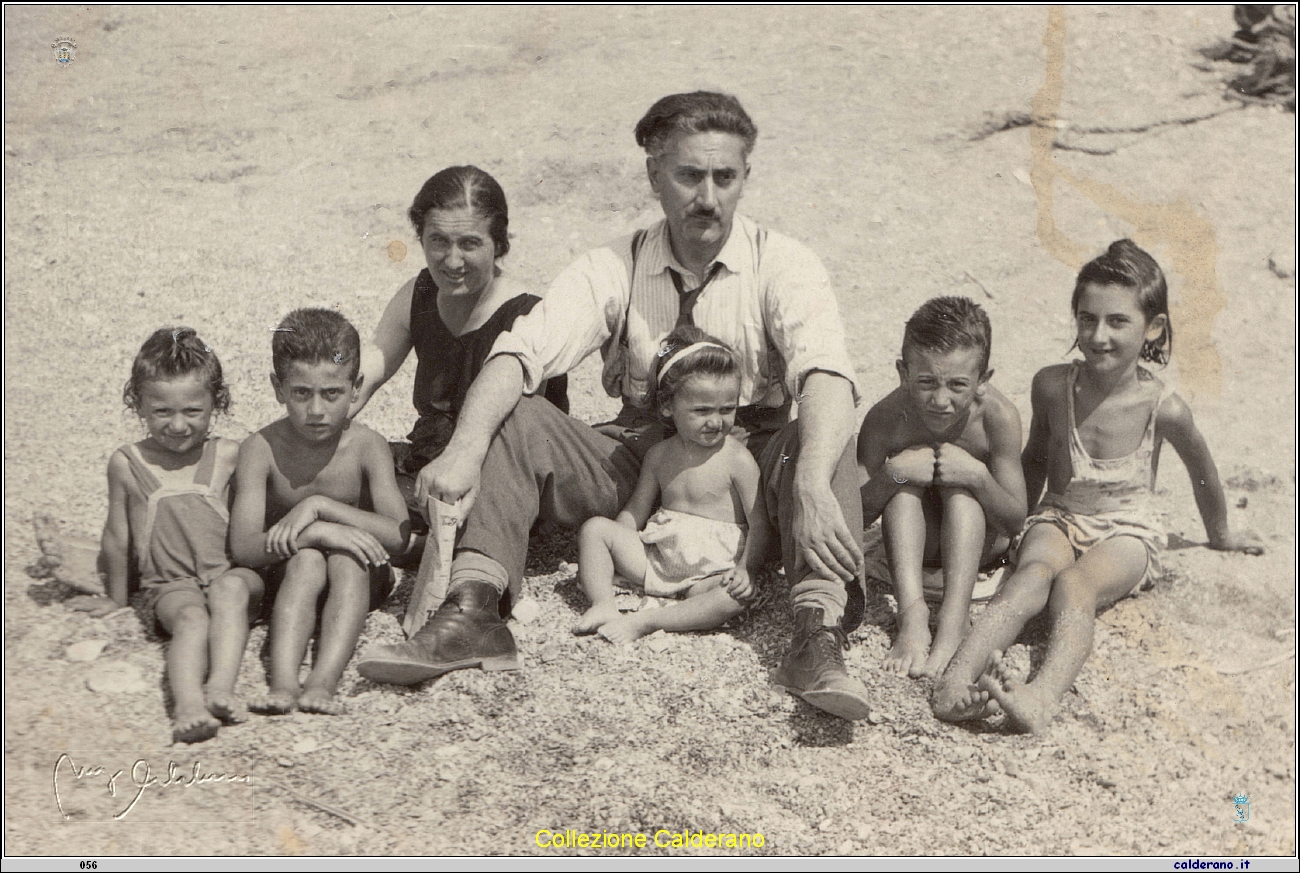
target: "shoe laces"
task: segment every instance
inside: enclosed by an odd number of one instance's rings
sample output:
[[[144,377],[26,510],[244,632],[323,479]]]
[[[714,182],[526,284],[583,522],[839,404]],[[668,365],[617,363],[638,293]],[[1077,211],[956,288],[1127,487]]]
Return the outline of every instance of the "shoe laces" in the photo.
[[[813,642],[818,648],[820,653],[832,658],[842,661],[841,651],[847,651],[850,647],[849,641],[844,631],[838,626],[823,626],[813,636]]]

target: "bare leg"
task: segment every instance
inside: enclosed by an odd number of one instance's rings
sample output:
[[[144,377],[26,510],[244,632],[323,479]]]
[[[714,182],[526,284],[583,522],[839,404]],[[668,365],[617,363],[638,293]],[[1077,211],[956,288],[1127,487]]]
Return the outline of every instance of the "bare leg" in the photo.
[[[976,684],[996,652],[1002,652],[1014,642],[1027,622],[1045,608],[1055,575],[1073,562],[1073,550],[1064,534],[1052,524],[1036,524],[1028,531],[1020,547],[1016,572],[1004,581],[1000,590],[976,621],[935,685],[931,700],[932,711],[937,718],[952,721],[986,717],[997,710],[987,708],[991,697]]]
[[[619,617],[603,625],[598,632],[613,643],[627,643],[661,629],[670,632],[685,632],[715,628],[743,611],[744,607],[714,580],[706,580],[700,593],[693,591],[689,598],[661,608],[645,610]]]
[[[923,489],[911,485],[901,487],[885,508],[882,515],[882,527],[897,601],[899,634],[885,661],[886,669],[916,677],[922,674],[930,646],[929,611],[923,596],[922,572],[928,532]]]
[[[979,681],[979,687],[996,699],[1016,727],[1025,732],[1039,733],[1046,728],[1054,715],[1060,698],[1073,683],[1091,652],[1097,610],[1130,593],[1146,572],[1147,558],[1145,546],[1135,537],[1119,536],[1101,543],[1082,555],[1073,565],[1058,573],[1053,583],[1049,603],[1053,624],[1046,655],[1035,679],[1030,684],[1020,684],[1010,679],[999,657]]]
[[[157,603],[156,614],[160,623],[171,635],[166,657],[168,679],[174,704],[173,741],[191,743],[204,741],[216,735],[220,723],[208,712],[203,692],[203,680],[207,671],[209,616],[205,597],[200,591],[175,591],[163,596]]]
[[[317,655],[298,699],[299,708],[307,712],[337,715],[344,711],[343,705],[334,699],[339,680],[354,652],[369,610],[370,592],[370,571],[349,554],[337,552],[328,556],[328,592],[322,620]]]
[[[287,714],[296,708],[301,691],[298,676],[316,620],[316,603],[328,580],[325,554],[315,549],[301,549],[287,562],[282,583],[275,602],[270,632],[271,664],[269,693],[249,702],[249,707],[255,711],[270,714]]]
[[[620,618],[615,602],[613,579],[615,572],[632,582],[643,582],[647,565],[645,548],[637,532],[610,519],[595,516],[581,527],[579,542],[580,551],[579,576],[583,587],[592,604],[573,627],[574,634],[592,634],[608,623]]]
[[[248,713],[244,703],[235,695],[234,690],[252,619],[256,615],[264,589],[264,583],[256,572],[241,567],[229,571],[212,582],[208,591],[208,602],[211,615],[209,635],[210,669],[205,693],[208,710],[215,716],[228,724],[246,721]]]
[[[963,488],[945,488],[941,490],[943,506],[940,538],[944,581],[944,597],[939,612],[937,631],[923,670],[924,676],[935,677],[941,673],[968,632],[970,623],[969,612],[971,597],[977,577],[985,539],[985,519],[983,510],[976,498]]]

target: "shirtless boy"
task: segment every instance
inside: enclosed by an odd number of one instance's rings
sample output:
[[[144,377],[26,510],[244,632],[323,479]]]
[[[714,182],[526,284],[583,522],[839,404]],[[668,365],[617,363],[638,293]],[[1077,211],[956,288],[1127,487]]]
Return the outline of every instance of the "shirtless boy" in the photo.
[[[337,715],[343,708],[334,698],[339,679],[354,649],[370,607],[387,595],[391,583],[390,554],[402,553],[409,532],[407,508],[398,488],[388,444],[379,434],[346,418],[359,386],[359,340],[356,330],[340,313],[323,309],[299,309],[287,315],[273,334],[271,382],[288,415],[247,438],[240,448],[231,525],[232,548],[237,563],[283,578],[274,605],[270,632],[271,662],[269,693],[249,705],[256,711],[281,715],[295,709]],[[317,617],[317,604],[322,592],[327,590],[316,657],[306,681],[300,685],[299,672]]]
[[[897,600],[899,635],[886,660],[886,667],[913,677],[934,677],[941,673],[969,629],[969,604],[979,568],[1003,554],[1026,517],[1026,486],[1020,462],[1021,422],[1015,406],[990,383],[991,326],[983,309],[966,298],[942,297],[925,302],[907,322],[898,370],[901,385],[868,412],[858,438],[858,461],[870,478],[861,490],[865,525],[880,517]],[[926,566],[942,566],[944,593],[932,646],[929,609],[923,597],[922,570]]]

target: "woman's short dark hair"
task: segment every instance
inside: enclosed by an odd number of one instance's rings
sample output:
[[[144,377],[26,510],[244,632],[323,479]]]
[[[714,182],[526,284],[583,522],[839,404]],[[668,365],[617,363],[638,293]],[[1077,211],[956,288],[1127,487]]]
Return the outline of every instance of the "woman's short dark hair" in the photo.
[[[507,201],[502,188],[490,174],[474,166],[450,166],[429,178],[421,188],[408,212],[417,237],[422,241],[425,222],[428,212],[433,209],[443,210],[461,208],[468,208],[489,221],[489,231],[494,247],[494,257],[504,257],[509,250]]]

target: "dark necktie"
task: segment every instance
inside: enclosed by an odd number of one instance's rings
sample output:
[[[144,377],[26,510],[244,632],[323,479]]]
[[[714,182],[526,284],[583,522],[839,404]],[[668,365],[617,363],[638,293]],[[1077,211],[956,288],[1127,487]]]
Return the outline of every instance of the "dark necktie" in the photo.
[[[700,294],[707,287],[720,271],[723,265],[719,260],[713,266],[702,283],[696,288],[686,291],[682,277],[676,270],[670,268],[669,272],[675,287],[679,295],[679,314],[675,326],[679,327],[685,325],[696,326],[693,316],[693,310]]]

